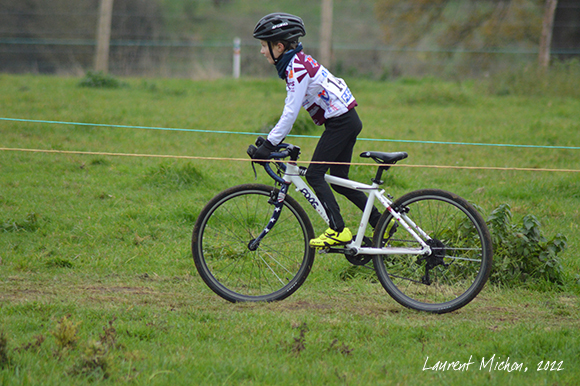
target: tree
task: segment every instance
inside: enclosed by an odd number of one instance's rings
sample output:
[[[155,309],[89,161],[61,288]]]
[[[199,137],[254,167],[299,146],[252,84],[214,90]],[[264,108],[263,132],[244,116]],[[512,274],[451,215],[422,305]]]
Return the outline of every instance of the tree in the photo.
[[[417,47],[423,45],[435,45],[444,49],[485,50],[489,51],[517,47],[526,48],[538,46],[540,37],[543,0],[408,0],[404,2],[396,0],[376,0],[377,19],[381,22],[386,43],[401,48]]]

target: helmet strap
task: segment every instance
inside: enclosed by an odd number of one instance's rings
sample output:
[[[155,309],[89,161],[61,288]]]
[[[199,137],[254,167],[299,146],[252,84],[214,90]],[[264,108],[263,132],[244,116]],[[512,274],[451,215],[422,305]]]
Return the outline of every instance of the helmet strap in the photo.
[[[281,57],[275,58],[274,55],[274,51],[272,49],[272,42],[270,41],[268,41],[268,48],[270,51],[270,56],[274,62],[274,64],[275,66],[277,62],[278,64],[278,59]]]
[[[274,62],[274,66],[275,65],[277,64],[279,60],[283,55],[281,55],[277,58],[274,57],[273,49],[272,48],[272,43],[274,42],[268,41],[268,46],[270,54]]]

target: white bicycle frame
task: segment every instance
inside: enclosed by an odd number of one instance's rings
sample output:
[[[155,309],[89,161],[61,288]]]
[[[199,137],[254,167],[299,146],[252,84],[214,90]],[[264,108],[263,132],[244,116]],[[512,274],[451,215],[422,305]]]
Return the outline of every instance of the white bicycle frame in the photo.
[[[360,190],[368,193],[368,197],[359,226],[357,234],[354,240],[345,246],[346,249],[352,252],[356,255],[360,254],[371,255],[395,254],[426,255],[431,254],[431,249],[424,240],[432,239],[404,213],[399,213],[391,207],[392,203],[384,194],[384,189],[380,189],[380,185],[376,182],[370,185],[326,174],[325,179],[328,183],[354,190]],[[361,246],[375,200],[378,200],[402,227],[420,244],[421,248],[409,248],[387,247],[378,248]],[[294,184],[296,191],[300,192],[328,225],[330,223],[322,205],[316,196],[302,178],[300,173],[300,169],[295,163],[289,162],[286,165],[286,170],[282,178],[288,183]]]

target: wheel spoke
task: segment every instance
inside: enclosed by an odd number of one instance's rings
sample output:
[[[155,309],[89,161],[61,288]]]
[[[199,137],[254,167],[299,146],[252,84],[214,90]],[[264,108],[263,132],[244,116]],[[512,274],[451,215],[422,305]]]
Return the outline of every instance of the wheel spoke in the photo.
[[[195,228],[199,233],[194,232],[192,249],[198,272],[209,287],[221,296],[231,301],[268,301],[281,299],[288,296],[298,288],[306,278],[309,272],[315,255],[307,244],[309,239],[313,237],[312,227],[308,218],[303,210],[291,197],[287,197],[276,225],[262,240],[256,250],[250,250],[248,246],[263,230],[271,218],[274,208],[269,202],[272,188],[264,185],[249,184],[226,190],[210,201],[199,217]]]
[[[432,248],[429,256],[390,255],[378,256],[373,259],[380,282],[393,298],[407,307],[433,312],[446,312],[462,307],[474,298],[486,282],[491,266],[491,241],[485,222],[470,204],[455,195],[439,190],[424,190],[410,193],[397,200],[393,206],[407,209],[407,216],[429,237],[425,242]],[[396,228],[392,227],[393,218],[387,214],[381,220],[377,227],[374,241],[375,247],[411,248],[417,245],[417,241],[409,237],[404,227],[400,226]]]

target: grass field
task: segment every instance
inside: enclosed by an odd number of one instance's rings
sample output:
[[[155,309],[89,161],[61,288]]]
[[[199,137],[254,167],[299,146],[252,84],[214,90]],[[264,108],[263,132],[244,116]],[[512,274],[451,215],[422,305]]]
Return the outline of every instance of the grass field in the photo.
[[[365,126],[355,150],[408,151],[407,165],[437,165],[443,167],[395,167],[387,180],[387,190],[395,197],[415,189],[432,187],[454,191],[480,207],[486,216],[501,203],[510,204],[516,222],[528,213],[537,216],[547,237],[560,233],[568,237],[568,248],[561,254],[566,283],[539,291],[524,284],[511,289],[490,285],[467,307],[447,315],[422,314],[400,307],[369,275],[353,273],[349,262],[338,256],[318,257],[304,286],[290,298],[276,304],[231,304],[211,293],[198,276],[191,257],[190,241],[193,224],[204,204],[220,190],[235,184],[255,181],[250,163],[230,160],[114,156],[103,153],[231,158],[246,159],[245,150],[256,136],[238,133],[257,133],[280,114],[286,92],[280,79],[202,81],[146,79],[123,79],[124,87],[113,89],[80,88],[78,78],[0,75],[0,117],[86,123],[205,130],[198,132],[28,122],[0,121],[0,148],[81,151],[89,154],[0,151],[0,385],[127,384],[143,385],[238,384],[409,384],[574,385],[580,375],[579,269],[580,175],[576,172],[540,171],[544,169],[580,169],[580,150],[425,143],[421,141],[575,147],[580,143],[580,100],[574,97],[494,92],[479,83],[447,83],[431,79],[376,82],[354,79],[348,82],[361,107],[357,108]],[[302,159],[309,160],[317,138],[287,138],[302,147]],[[350,178],[366,182],[374,175],[374,166],[353,166]],[[342,199],[341,207],[351,227],[356,223],[358,212]],[[473,363],[461,370],[439,370],[444,362]],[[480,167],[476,169],[453,169],[449,166]],[[270,183],[261,173],[257,181]],[[316,233],[324,227],[315,221]]]

